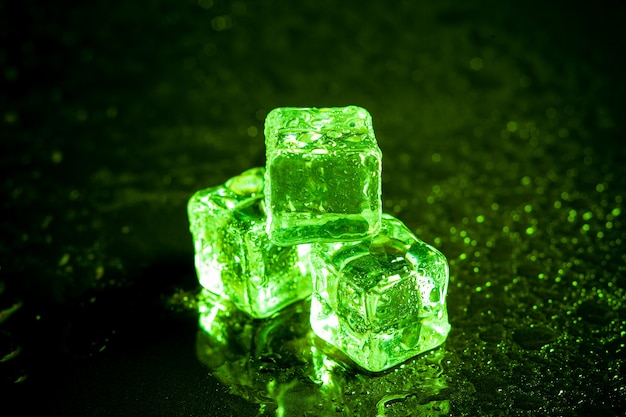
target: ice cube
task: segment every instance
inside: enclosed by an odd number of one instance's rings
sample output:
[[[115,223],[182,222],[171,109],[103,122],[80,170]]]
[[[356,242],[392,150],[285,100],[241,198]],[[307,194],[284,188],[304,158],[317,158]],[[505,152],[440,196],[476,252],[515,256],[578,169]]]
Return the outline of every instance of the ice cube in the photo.
[[[311,311],[311,325],[314,332],[321,338],[342,351],[357,364],[367,370],[377,372],[390,368],[414,356],[438,346],[444,342],[450,330],[447,316],[446,297],[449,273],[446,259],[438,250],[420,240],[399,220],[383,213],[381,230],[378,235],[356,242],[339,242],[313,245],[312,257],[314,284]]]
[[[195,264],[200,284],[212,293],[231,299],[236,306],[256,318],[268,317],[292,302],[308,297],[311,293],[312,287],[308,260],[310,245],[292,246],[277,246],[270,241],[266,233],[266,215],[264,209],[264,168],[254,168],[230,179],[223,185],[198,191],[189,200],[188,213],[195,252]]]
[[[380,226],[381,210],[381,165],[382,155],[374,134],[371,117],[365,109],[354,106],[336,108],[276,108],[268,114],[265,124],[266,158],[266,191],[265,200],[268,216],[267,230],[271,240],[278,245],[289,245],[305,243],[359,240],[377,232]]]

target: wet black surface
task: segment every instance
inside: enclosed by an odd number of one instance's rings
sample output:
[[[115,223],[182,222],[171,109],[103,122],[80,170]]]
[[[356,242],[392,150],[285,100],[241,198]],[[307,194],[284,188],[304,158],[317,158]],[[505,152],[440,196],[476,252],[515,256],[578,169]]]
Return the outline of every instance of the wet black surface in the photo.
[[[53,415],[153,415],[236,416],[285,414],[391,416],[419,415],[619,415],[626,406],[624,376],[624,292],[626,261],[623,251],[626,181],[624,137],[624,8],[603,3],[568,2],[508,4],[492,1],[437,4],[307,1],[292,5],[279,1],[66,2],[62,5],[28,0],[19,2],[0,1],[0,188],[3,219],[0,228],[0,369],[3,409],[14,403],[21,414],[39,408]],[[326,351],[334,367],[326,390],[308,374],[314,361],[303,329],[279,353],[298,357],[270,368],[251,352],[224,353],[233,367],[212,364],[202,353],[210,344],[198,335],[197,285],[185,207],[191,194],[264,162],[263,119],[270,109],[281,106],[340,106],[360,104],[371,112],[383,157],[385,210],[400,218],[425,241],[436,245],[450,260],[449,314],[453,329],[445,346],[383,375],[367,375],[351,369],[336,352]],[[257,323],[250,326],[285,336],[279,324]]]

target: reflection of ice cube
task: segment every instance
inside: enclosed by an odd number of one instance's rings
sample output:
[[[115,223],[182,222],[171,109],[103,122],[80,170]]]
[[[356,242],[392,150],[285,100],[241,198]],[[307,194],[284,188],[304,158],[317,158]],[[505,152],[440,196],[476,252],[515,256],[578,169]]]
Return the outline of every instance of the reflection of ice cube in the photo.
[[[212,377],[217,378],[230,392],[259,407],[258,415],[299,416],[338,417],[337,407],[343,400],[343,389],[345,385],[345,369],[314,346],[309,324],[309,302],[299,302],[292,304],[278,314],[264,320],[254,319],[234,306],[232,302],[203,290],[198,296],[199,329],[196,341],[196,353],[199,360],[207,366]],[[242,403],[238,407],[241,416]]]
[[[235,307],[231,301],[216,297],[205,290],[198,294],[199,329],[196,341],[196,354],[201,363],[207,366],[211,376],[219,380],[231,394],[243,398],[233,409],[241,410],[254,405],[258,405],[257,415],[335,417],[350,415],[371,415],[371,411],[387,403],[391,403],[409,395],[416,400],[411,404],[412,415],[431,415],[431,412],[417,413],[425,409],[432,411],[432,405],[441,407],[441,411],[435,415],[448,414],[444,401],[435,400],[439,392],[447,387],[446,376],[439,365],[442,361],[443,352],[437,352],[385,376],[386,384],[371,385],[371,380],[367,378],[355,378],[352,370],[345,366],[345,356],[312,334],[308,323],[309,311],[307,302],[295,303],[268,319],[256,320]],[[407,379],[419,386],[413,386],[410,394],[406,389]]]
[[[315,245],[313,259],[314,293],[311,310],[311,325],[316,334],[341,350],[359,365],[371,371],[380,371],[398,364],[411,357],[440,345],[445,339],[449,331],[445,301],[448,279],[448,268],[446,259],[440,252],[418,239],[398,220],[385,213],[380,234],[365,241]]]
[[[257,318],[268,317],[294,301],[308,297],[311,292],[308,256],[309,245],[280,247],[271,243],[266,233],[266,217],[263,207],[263,192],[264,168],[254,168],[228,180],[224,185],[199,191],[192,196],[188,205],[190,228],[194,241],[196,268],[201,285],[209,291],[232,300],[237,307]]]
[[[266,184],[266,206],[268,210],[268,233],[272,241],[280,245],[362,239],[377,232],[380,226],[381,206],[381,161],[382,155],[375,138],[370,115],[365,109],[353,106],[338,108],[277,108],[267,115],[265,126],[267,161]]]

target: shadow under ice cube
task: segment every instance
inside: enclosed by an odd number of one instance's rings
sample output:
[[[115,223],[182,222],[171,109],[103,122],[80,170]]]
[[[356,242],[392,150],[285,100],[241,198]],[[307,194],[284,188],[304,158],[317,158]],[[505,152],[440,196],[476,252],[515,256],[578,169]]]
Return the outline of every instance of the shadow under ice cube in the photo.
[[[448,321],[445,300],[448,282],[448,265],[444,256],[434,248],[420,240],[398,220],[384,213],[380,234],[364,241],[314,245],[313,258],[314,290],[311,311],[311,326],[318,336],[341,350],[357,364],[368,370],[376,372],[390,368],[416,355],[440,345],[446,338],[450,328]]]

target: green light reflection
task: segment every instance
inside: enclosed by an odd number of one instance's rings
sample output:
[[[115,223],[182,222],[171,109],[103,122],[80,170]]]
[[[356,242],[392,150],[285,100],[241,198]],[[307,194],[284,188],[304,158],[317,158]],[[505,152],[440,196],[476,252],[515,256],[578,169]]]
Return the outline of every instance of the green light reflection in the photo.
[[[449,413],[449,403],[438,394],[447,387],[447,380],[441,365],[446,350],[437,349],[406,362],[386,372],[374,374],[356,370],[356,366],[342,353],[314,335],[309,324],[310,300],[295,303],[269,319],[254,319],[237,308],[229,301],[204,290],[198,297],[199,327],[196,343],[197,358],[208,367],[211,374],[229,387],[231,393],[259,406],[259,416],[388,416],[419,412],[418,415],[438,416]]]

